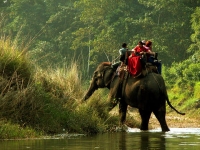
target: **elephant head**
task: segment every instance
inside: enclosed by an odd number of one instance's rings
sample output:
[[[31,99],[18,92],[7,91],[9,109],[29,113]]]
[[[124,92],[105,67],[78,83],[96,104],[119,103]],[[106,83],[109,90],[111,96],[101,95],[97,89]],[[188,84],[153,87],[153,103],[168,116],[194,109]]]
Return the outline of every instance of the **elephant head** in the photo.
[[[88,99],[94,92],[96,90],[99,88],[105,88],[105,87],[109,88],[110,86],[111,81],[114,76],[115,72],[115,68],[114,70],[111,66],[111,63],[109,62],[104,62],[100,64],[94,72],[93,75],[90,85],[90,86],[83,99],[84,101]]]

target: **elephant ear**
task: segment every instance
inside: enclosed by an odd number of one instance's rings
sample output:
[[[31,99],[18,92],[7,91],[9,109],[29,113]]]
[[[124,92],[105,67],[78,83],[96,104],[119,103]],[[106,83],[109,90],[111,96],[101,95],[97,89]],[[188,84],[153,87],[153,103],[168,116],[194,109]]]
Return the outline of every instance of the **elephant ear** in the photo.
[[[111,82],[114,76],[114,71],[110,69],[109,71],[108,69],[104,75],[104,82],[105,86],[108,86]]]
[[[93,75],[93,78],[101,78],[102,77],[102,73],[98,71],[95,71]]]

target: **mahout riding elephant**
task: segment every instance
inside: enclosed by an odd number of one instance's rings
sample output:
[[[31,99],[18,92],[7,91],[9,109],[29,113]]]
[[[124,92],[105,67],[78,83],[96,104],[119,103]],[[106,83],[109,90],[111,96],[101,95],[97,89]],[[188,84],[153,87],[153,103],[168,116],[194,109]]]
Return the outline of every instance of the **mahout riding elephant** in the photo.
[[[169,131],[166,121],[165,117],[166,113],[166,100],[170,107],[178,113],[184,116],[184,114],[175,109],[171,104],[168,98],[166,88],[163,77],[159,74],[153,72],[149,72],[144,76],[132,77],[134,76],[126,76],[123,82],[116,74],[116,69],[112,67],[111,63],[107,62],[103,62],[98,66],[94,72],[90,86],[88,90],[83,99],[83,100],[87,100],[98,88],[109,88],[109,93],[108,110],[110,110],[116,106],[119,102],[120,125],[124,124],[126,117],[127,107],[128,105],[132,107],[138,108],[141,118],[141,123],[140,130],[148,130],[148,125],[151,113],[153,112],[160,124],[163,132]]]

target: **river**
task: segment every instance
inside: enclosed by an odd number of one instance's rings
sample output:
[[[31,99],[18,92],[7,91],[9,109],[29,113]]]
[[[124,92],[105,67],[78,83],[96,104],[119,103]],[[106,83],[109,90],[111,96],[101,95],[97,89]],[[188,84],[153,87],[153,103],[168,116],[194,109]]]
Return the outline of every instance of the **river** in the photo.
[[[0,150],[200,150],[200,128],[170,128],[170,132],[162,133],[161,129],[157,129],[146,131],[141,131],[137,129],[128,128],[128,132],[123,132],[107,133],[90,136],[80,135],[82,134],[68,135],[64,134],[58,135],[51,137],[45,137],[41,139],[11,140],[0,140]]]

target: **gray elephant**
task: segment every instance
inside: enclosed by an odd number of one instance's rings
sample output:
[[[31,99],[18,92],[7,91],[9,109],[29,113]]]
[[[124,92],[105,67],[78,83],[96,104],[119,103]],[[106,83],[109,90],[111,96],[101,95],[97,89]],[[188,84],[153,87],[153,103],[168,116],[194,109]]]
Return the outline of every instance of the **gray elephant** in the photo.
[[[127,107],[128,105],[132,107],[138,108],[140,115],[142,120],[140,130],[148,130],[148,125],[151,113],[153,112],[160,124],[163,132],[169,131],[166,121],[165,117],[166,113],[166,100],[168,105],[178,113],[182,115],[185,114],[176,110],[171,104],[168,97],[164,80],[161,75],[153,72],[149,72],[144,76],[133,77],[129,75],[125,77],[125,79],[121,82],[120,78],[116,74],[116,69],[112,67],[111,63],[107,62],[102,62],[97,68],[94,72],[90,86],[86,94],[82,100],[86,100],[99,88],[107,88],[110,90],[109,95],[108,108],[110,110],[116,106],[119,103],[120,124],[123,125],[125,121],[126,117]]]

